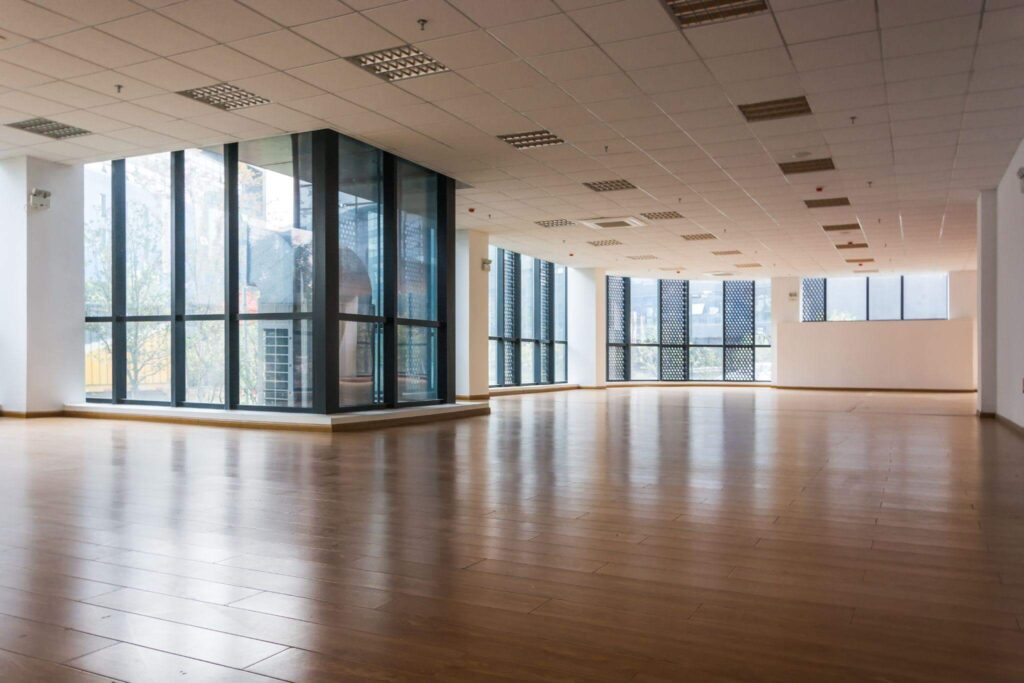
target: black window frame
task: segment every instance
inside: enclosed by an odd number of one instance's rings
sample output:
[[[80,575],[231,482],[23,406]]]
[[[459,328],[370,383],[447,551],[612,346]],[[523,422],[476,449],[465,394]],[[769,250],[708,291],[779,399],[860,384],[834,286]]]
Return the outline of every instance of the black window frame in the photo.
[[[829,319],[828,290],[829,277],[813,278],[801,278],[800,297],[800,310],[801,314],[800,323],[818,323],[822,322],[837,323],[922,321],[949,320],[949,272],[944,272],[946,283],[946,313],[945,317],[930,318],[906,317],[905,299],[906,275],[900,273],[900,318],[871,319],[871,276],[864,276],[865,298],[865,316],[863,320],[841,320]],[[805,318],[804,300],[806,295],[806,283],[819,281],[822,283],[823,290],[820,317]],[[879,277],[891,277],[889,276],[875,276]]]
[[[300,136],[310,136],[313,251],[313,300],[312,311],[287,313],[242,313],[239,309],[239,256],[238,143],[223,144],[224,182],[224,313],[209,314],[185,314],[185,150],[167,152],[171,160],[171,278],[169,315],[126,315],[126,186],[125,159],[111,160],[111,201],[112,309],[110,315],[85,316],[84,322],[111,325],[112,398],[86,397],[89,403],[330,414],[364,410],[455,403],[454,289],[455,285],[455,180],[379,149],[382,156],[383,272],[381,315],[369,316],[342,313],[339,308],[338,189],[338,142],[346,137],[330,128],[290,134],[296,151]],[[239,326],[243,320],[286,320],[297,326],[309,320],[311,335],[311,406],[239,405]],[[437,320],[413,320],[397,317],[397,251],[398,211],[395,170],[397,162],[411,164],[437,176],[436,279],[435,283]],[[380,361],[383,401],[366,405],[338,406],[339,348],[338,325],[343,319],[381,324],[384,350]],[[171,327],[170,373],[171,391],[170,401],[151,401],[126,398],[126,324],[133,322],[169,322]],[[222,321],[225,326],[225,402],[213,403],[186,402],[185,330],[188,321]],[[436,400],[398,401],[397,330],[401,324],[436,329]],[[293,163],[300,163],[296,152]]]

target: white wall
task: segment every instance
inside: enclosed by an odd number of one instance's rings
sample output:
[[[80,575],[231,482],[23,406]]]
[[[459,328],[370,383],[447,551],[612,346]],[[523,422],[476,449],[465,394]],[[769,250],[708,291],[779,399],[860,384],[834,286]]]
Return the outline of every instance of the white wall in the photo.
[[[779,337],[779,325],[785,323],[794,323],[800,321],[800,277],[781,277],[772,279],[772,337],[773,341],[772,352],[773,367],[772,382],[778,382],[779,354],[779,344],[775,342]]]
[[[997,384],[996,413],[1024,428],[1024,332],[1024,196],[1017,174],[1019,168],[1024,167],[1024,142],[1022,142],[997,188],[996,319],[996,362]]]
[[[977,253],[978,265],[976,291],[976,360],[978,392],[976,402],[976,411],[991,416],[997,410],[997,387],[998,383],[997,360],[997,198],[995,189],[979,192],[977,203]]]
[[[461,230],[456,232],[456,394],[461,397],[476,398],[486,397],[489,392],[488,321],[489,299],[489,272],[482,270],[482,260],[488,258],[489,235],[481,231]]]
[[[0,211],[5,249],[0,252],[0,313],[8,323],[0,327],[0,357],[3,369],[0,373],[0,407],[13,412],[36,412],[60,410],[66,402],[81,401],[83,388],[83,179],[81,166],[71,166],[22,157],[0,161]],[[29,192],[33,187],[52,191],[50,209],[32,209],[27,206]]]
[[[568,383],[588,387],[602,387],[606,385],[606,282],[604,269],[585,269],[567,268],[567,331]]]

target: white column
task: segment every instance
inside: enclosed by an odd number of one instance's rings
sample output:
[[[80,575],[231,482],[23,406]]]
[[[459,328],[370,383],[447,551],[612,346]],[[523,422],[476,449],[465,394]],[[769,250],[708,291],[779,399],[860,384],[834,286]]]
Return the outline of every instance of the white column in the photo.
[[[977,276],[976,335],[977,411],[982,414],[994,415],[997,408],[997,248],[997,194],[995,190],[984,190],[979,193],[977,204],[977,253],[978,265]]]
[[[489,294],[489,272],[484,269],[484,262],[488,257],[489,235],[483,231],[458,230],[456,236],[456,392],[459,398],[476,400],[487,399],[489,395],[488,320]]]
[[[84,314],[83,215],[83,179],[81,166],[69,166],[27,157],[0,160],[0,226],[4,246],[0,254],[0,332],[0,405],[7,414],[30,414],[60,411],[65,403],[81,401],[83,396],[83,318]],[[51,191],[50,208],[29,208],[29,193],[34,188]]]
[[[568,384],[577,384],[584,388],[600,388],[606,386],[606,282],[604,269],[587,269],[567,268],[567,326]]]
[[[780,375],[778,345],[779,335],[778,330],[780,323],[792,323],[800,321],[800,292],[801,280],[797,277],[777,277],[772,279],[772,366],[773,370],[772,379],[773,383],[778,383]]]

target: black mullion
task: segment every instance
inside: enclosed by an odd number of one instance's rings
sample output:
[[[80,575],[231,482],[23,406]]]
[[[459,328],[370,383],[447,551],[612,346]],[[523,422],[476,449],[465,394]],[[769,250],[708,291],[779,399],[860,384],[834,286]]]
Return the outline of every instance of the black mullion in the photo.
[[[443,402],[454,403],[456,384],[455,332],[455,184],[452,178],[437,174],[437,243],[436,251],[438,259],[437,270],[437,306],[439,326],[437,334],[437,395]]]
[[[657,301],[656,308],[658,319],[659,330],[657,346],[658,350],[657,381],[663,381],[662,366],[663,327],[662,322],[662,280],[659,279],[657,289]]]
[[[756,352],[755,348],[756,344],[756,308],[757,286],[757,280],[751,281],[751,291],[750,312],[751,328],[750,345],[751,351],[750,372],[751,382],[756,376]],[[723,353],[723,377],[724,375],[724,351]]]
[[[521,318],[522,294],[522,278],[521,255],[517,253],[513,253],[514,304],[513,324],[514,348],[514,386],[522,386],[522,341]]]
[[[504,249],[496,248],[496,263],[498,264],[496,305],[499,317],[498,321],[500,341],[496,344],[497,362],[496,366],[497,374],[497,386],[505,386],[505,337],[506,333],[505,322]]]
[[[173,316],[171,346],[171,405],[181,405],[184,401],[186,393],[186,355],[185,322],[183,317],[185,313],[185,246],[186,242],[185,207],[185,168],[183,151],[176,151],[171,154],[172,238],[172,288],[171,309]]]
[[[631,278],[623,277],[623,318],[622,327],[624,343],[624,358],[623,377],[624,381],[629,381],[632,379],[631,374],[631,359],[632,345],[631,332],[629,322],[631,315]]]
[[[319,413],[332,413],[339,403],[338,391],[339,363],[338,353],[339,335],[338,313],[340,309],[338,290],[339,267],[338,206],[338,140],[334,131],[320,130],[312,133],[312,222],[314,259],[313,292],[312,345],[313,411]]]
[[[236,142],[224,146],[225,212],[225,310],[226,314],[225,355],[225,408],[232,409],[239,406],[239,285],[239,253],[238,146]]]
[[[125,159],[112,161],[111,167],[112,283],[112,371],[113,375],[112,398],[113,403],[123,403],[126,396],[126,372],[127,368],[125,315],[126,311],[126,178]]]
[[[398,234],[398,211],[397,164],[395,156],[385,152],[382,157],[382,175],[383,283],[383,312],[386,320],[383,331],[383,403],[385,407],[395,407],[397,403],[397,338]]]

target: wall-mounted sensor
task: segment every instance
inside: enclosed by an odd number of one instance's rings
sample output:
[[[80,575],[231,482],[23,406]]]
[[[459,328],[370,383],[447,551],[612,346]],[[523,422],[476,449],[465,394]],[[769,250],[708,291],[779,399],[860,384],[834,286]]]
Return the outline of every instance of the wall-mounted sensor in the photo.
[[[48,209],[50,206],[51,192],[43,189],[33,188],[29,195],[29,204],[32,209]]]
[[[486,272],[490,272],[492,264],[492,260],[488,258],[481,259],[481,269]]]

